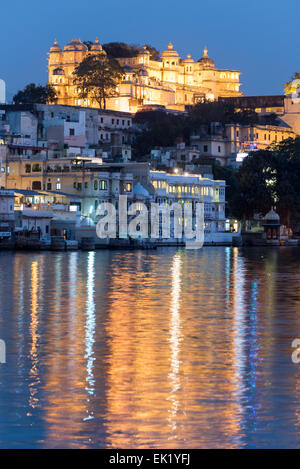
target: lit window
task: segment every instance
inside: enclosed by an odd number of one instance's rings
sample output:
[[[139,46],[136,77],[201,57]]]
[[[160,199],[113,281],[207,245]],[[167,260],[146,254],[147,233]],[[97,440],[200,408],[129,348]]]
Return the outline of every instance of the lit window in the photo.
[[[100,183],[100,190],[107,190],[107,181],[105,180],[101,180]]]

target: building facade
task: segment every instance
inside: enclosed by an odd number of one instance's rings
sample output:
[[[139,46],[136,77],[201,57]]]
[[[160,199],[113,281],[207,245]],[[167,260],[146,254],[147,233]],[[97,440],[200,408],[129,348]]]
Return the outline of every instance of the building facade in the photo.
[[[186,105],[192,105],[203,99],[215,100],[221,96],[228,97],[235,97],[242,96],[240,89],[240,72],[236,70],[222,70],[216,67],[214,61],[209,57],[206,47],[202,57],[196,62],[189,53],[183,60],[170,42],[168,48],[161,53],[160,59],[154,61],[145,45],[135,57],[117,59],[124,70],[123,78],[116,90],[118,96],[107,99],[107,108],[118,111],[134,112],[148,105],[162,105],[169,109],[184,110]],[[106,54],[102,47],[97,40],[90,48],[79,40],[73,40],[62,49],[56,41],[50,49],[48,56],[48,81],[56,90],[59,104],[82,106],[98,107],[97,103],[91,99],[80,99],[77,87],[73,82],[74,78],[73,71],[88,54]]]
[[[71,106],[38,104],[30,105],[0,105],[0,143],[6,143],[12,147],[15,147],[15,151],[29,156],[37,152],[45,151],[53,156],[65,154],[67,156],[75,155],[88,156],[97,156],[105,158],[120,158],[127,162],[131,157],[131,144],[134,137],[134,132],[132,128],[132,115],[128,113]]]

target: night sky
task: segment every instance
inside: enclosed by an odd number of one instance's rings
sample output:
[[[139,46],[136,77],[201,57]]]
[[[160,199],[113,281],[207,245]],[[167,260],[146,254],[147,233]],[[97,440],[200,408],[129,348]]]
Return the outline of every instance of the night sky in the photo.
[[[217,67],[241,70],[242,91],[247,95],[281,94],[283,90],[283,83],[287,81],[295,71],[300,71],[299,56],[300,37],[299,30],[300,4],[299,0],[291,0],[284,2],[277,0],[206,0],[171,0],[112,0],[104,2],[100,0],[53,0],[49,1],[33,0],[16,0],[1,3],[1,60],[0,77],[6,81],[9,101],[15,92],[30,82],[47,84],[47,53],[55,38],[62,47],[73,38],[84,40],[94,40],[97,36],[101,43],[120,41],[132,44],[150,44],[160,50],[165,49],[170,40],[183,59],[189,52],[196,61],[202,56],[204,45],[208,46],[208,54],[214,59]]]

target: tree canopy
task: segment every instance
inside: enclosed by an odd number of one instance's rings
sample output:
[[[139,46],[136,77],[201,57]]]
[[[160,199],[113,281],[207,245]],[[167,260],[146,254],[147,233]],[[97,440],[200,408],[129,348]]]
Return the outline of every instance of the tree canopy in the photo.
[[[110,42],[112,43],[107,43],[102,45],[103,48],[110,58],[128,58],[136,56],[139,52],[141,48],[137,45],[131,45],[121,42]]]
[[[117,95],[116,88],[123,74],[123,69],[115,59],[110,58],[103,54],[98,54],[96,55],[89,55],[83,59],[74,72],[74,82],[78,87],[78,96],[83,99],[88,98],[96,101],[101,109],[106,109],[106,99]]]
[[[23,89],[25,90],[20,90],[14,95],[13,100],[15,104],[28,104],[39,103],[44,104],[49,103],[47,104],[55,103],[57,98],[56,92],[53,86],[49,85],[44,86],[40,85],[35,85],[34,83],[30,83]]]
[[[290,226],[292,222],[300,220],[300,137],[294,139],[287,139],[279,144],[271,150],[261,150],[250,153],[237,172],[237,176],[239,187],[239,200],[236,205],[235,210],[241,216],[252,217],[254,213],[260,213],[265,214],[273,204],[280,215],[282,223]]]
[[[143,46],[136,44],[129,44],[122,42],[112,42],[101,45],[107,54],[111,58],[128,58],[135,57],[141,50]],[[150,52],[150,56],[152,60],[160,60],[160,52],[154,47],[146,43],[146,49]],[[90,50],[93,43],[92,41],[84,41],[89,50]]]

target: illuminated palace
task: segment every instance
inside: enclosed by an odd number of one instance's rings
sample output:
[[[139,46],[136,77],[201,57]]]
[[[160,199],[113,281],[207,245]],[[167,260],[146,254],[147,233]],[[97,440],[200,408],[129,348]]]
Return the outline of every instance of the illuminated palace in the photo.
[[[159,59],[153,60],[145,45],[135,57],[117,59],[124,70],[123,78],[116,90],[116,96],[107,100],[107,108],[112,110],[130,112],[135,112],[144,106],[155,105],[162,105],[169,109],[184,110],[186,105],[191,105],[205,98],[212,100],[222,97],[235,97],[242,96],[239,79],[240,72],[233,70],[221,70],[216,67],[214,61],[209,57],[206,47],[201,59],[194,61],[189,54],[185,60],[181,58],[170,42],[168,48],[162,52]],[[48,63],[49,83],[55,87],[58,97],[58,104],[93,107],[98,107],[97,103],[89,99],[79,99],[77,88],[73,83],[73,72],[77,65],[89,54],[106,54],[98,40],[90,46],[90,50],[82,41],[75,39],[68,44],[62,49],[56,41],[50,49]]]

